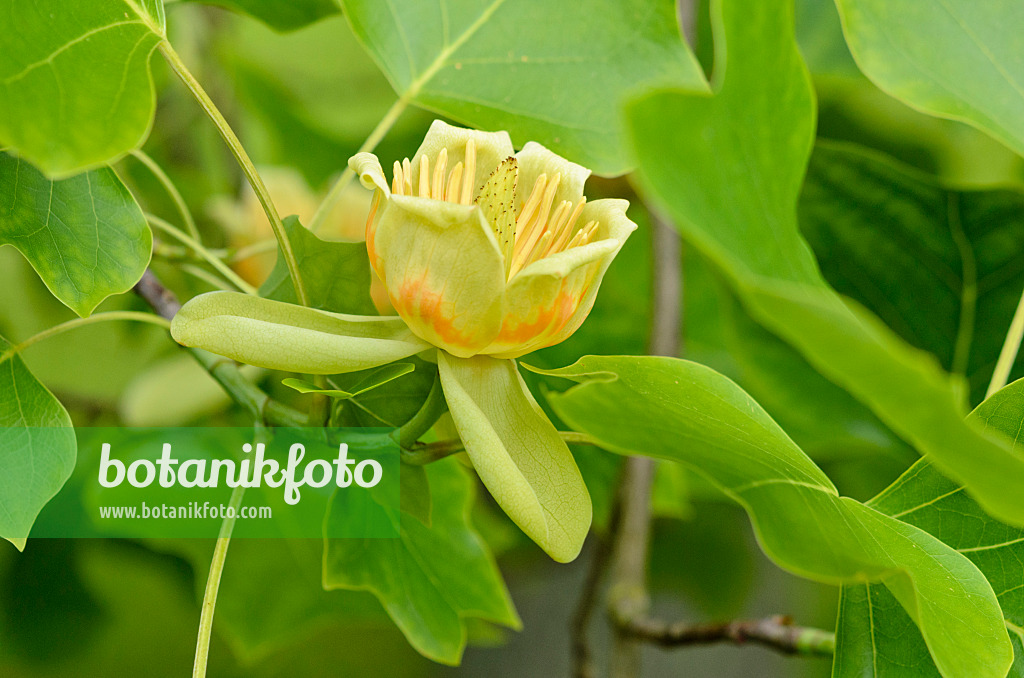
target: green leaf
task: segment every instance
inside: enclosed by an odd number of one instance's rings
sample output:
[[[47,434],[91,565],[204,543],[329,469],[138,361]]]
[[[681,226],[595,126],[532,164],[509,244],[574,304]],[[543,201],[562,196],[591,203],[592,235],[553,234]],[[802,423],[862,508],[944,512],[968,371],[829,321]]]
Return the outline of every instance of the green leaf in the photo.
[[[413,646],[422,654],[441,663],[458,664],[466,643],[466,618],[476,618],[518,629],[521,625],[492,555],[471,526],[469,516],[473,501],[473,483],[456,460],[445,460],[426,467],[433,502],[431,526],[427,526],[412,516],[381,507],[387,519],[400,526],[400,538],[371,540],[333,539],[327,541],[324,559],[324,587],[328,589],[350,589],[370,591],[377,597]],[[366,517],[352,515],[346,510],[344,493],[337,493],[327,521],[361,520]]]
[[[878,510],[923,529],[969,558],[987,578],[996,592],[1013,643],[1015,658],[1011,676],[1024,676],[1024,569],[1024,529],[1003,524],[990,517],[955,483],[944,477],[927,460],[921,460],[869,504]],[[890,678],[922,678],[939,675],[913,622],[895,602],[885,587],[875,584],[843,586],[833,675],[837,678],[886,676]],[[1015,439],[1024,421],[1024,381],[1017,381],[986,400],[970,417]]]
[[[283,220],[308,295],[310,307],[334,312],[361,315],[377,315],[369,293],[371,277],[365,243],[330,242],[322,240],[303,226],[294,215]],[[274,269],[260,289],[260,296],[278,301],[298,303],[286,264],[279,251],[278,258]]]
[[[332,398],[341,399],[349,399],[372,390],[409,373],[415,371],[415,366],[411,363],[394,363],[374,370],[354,386],[351,391],[347,391],[336,389],[323,389],[310,382],[301,379],[289,378],[282,380],[283,384],[292,388],[303,394],[317,393],[326,395]]]
[[[546,372],[583,382],[564,394],[548,396],[553,407],[571,427],[595,437],[603,448],[625,454],[640,454],[684,463],[725,492],[748,512],[761,548],[777,565],[806,578],[832,584],[869,581],[882,582],[916,621],[943,675],[1002,678],[1012,660],[1012,649],[995,595],[987,580],[970,561],[924,531],[894,519],[849,498],[840,497],[831,482],[750,397],[730,381],[704,366],[672,358],[589,356],[569,367]]]
[[[593,0],[585,4],[550,2],[546,0],[462,0],[453,3],[446,0],[342,0],[345,14],[354,30],[402,98],[483,130],[509,129],[518,146],[531,139],[602,174],[617,174],[629,169],[620,121],[620,103],[628,91],[658,85],[677,85],[705,91],[703,72],[679,36],[674,4],[665,0]]]
[[[408,362],[416,367],[412,373],[400,380],[391,381],[343,402],[339,402],[332,425],[338,426],[387,427],[399,428],[405,426],[414,419],[430,398],[431,393],[439,377],[436,364],[413,356]],[[366,380],[373,371],[333,375],[330,380],[348,392],[358,390],[356,386]]]
[[[556,561],[569,563],[578,555],[591,526],[593,505],[572,454],[531,394],[518,371],[515,361],[494,359],[488,356],[457,358],[438,350],[438,366],[445,397],[455,426],[477,473],[499,505],[520,528]]]
[[[1011,522],[1024,523],[1024,457],[1012,452],[1007,442],[966,423],[963,380],[944,372],[933,358],[908,345],[858,304],[841,299],[822,279],[810,249],[799,233],[796,216],[797,197],[813,138],[814,100],[808,77],[793,40],[791,3],[786,0],[773,0],[751,4],[718,3],[713,7],[720,58],[715,80],[720,86],[714,97],[698,97],[679,92],[654,93],[630,106],[630,127],[647,191],[665,203],[683,235],[729,277],[752,317],[798,349],[813,367],[868,406],[889,428],[933,459],[942,471],[962,483],[991,514]]]
[[[149,132],[155,109],[155,95],[149,67],[150,56],[164,36],[164,14],[161,0],[43,0],[36,2],[1,0],[0,11],[7,29],[0,33],[0,131],[0,145],[9,146],[52,177],[62,177],[107,164],[142,144]]]
[[[77,444],[69,415],[61,404],[32,374],[19,356],[11,351],[12,345],[0,336],[0,536],[12,542],[19,550],[23,550],[32,525],[41,510],[58,492],[70,476],[74,468],[77,454]]]
[[[971,0],[947,0],[931,3],[921,3],[914,0],[837,0],[848,45],[861,70],[887,93],[926,113],[965,122],[985,131],[1020,154],[1024,154],[1024,51],[1021,47],[1018,27],[1024,24],[1024,7],[1018,3],[978,3]]]
[[[340,8],[335,0],[189,0],[215,5],[246,14],[259,20],[278,31],[290,31],[298,29],[339,12]]]
[[[1017,190],[954,190],[887,157],[849,145],[820,143],[812,156],[800,202],[800,227],[817,255],[824,277],[841,293],[863,303],[907,342],[936,356],[946,371],[966,375],[974,404],[982,400],[1024,285],[1024,271],[1017,267],[1018,254],[1024,247],[1024,192]]]
[[[152,236],[143,214],[131,195],[112,170],[106,168],[89,172],[67,179],[51,181],[22,159],[0,153],[0,191],[5,197],[0,203],[0,245],[11,244],[26,257],[54,295],[81,316],[88,316],[102,300],[111,295],[128,291],[141,277],[148,265],[152,248]]]

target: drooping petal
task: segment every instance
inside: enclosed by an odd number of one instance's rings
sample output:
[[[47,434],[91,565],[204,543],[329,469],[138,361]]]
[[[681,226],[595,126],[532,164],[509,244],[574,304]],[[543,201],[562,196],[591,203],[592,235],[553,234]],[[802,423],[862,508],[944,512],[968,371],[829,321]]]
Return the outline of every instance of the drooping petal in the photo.
[[[476,146],[475,155],[475,169],[471,178],[464,176],[462,182],[471,181],[471,190],[475,193],[500,163],[515,153],[510,136],[506,131],[492,132],[485,132],[453,126],[435,119],[413,159],[412,168],[412,182],[414,186],[418,184],[420,167],[418,160],[425,153],[433,164],[442,149],[447,149],[447,164],[450,169],[460,162],[466,167],[466,144],[471,138]]]
[[[336,314],[233,292],[211,292],[194,298],[184,305],[172,321],[171,336],[182,345],[202,349],[259,367],[310,374],[332,374],[362,370],[378,366],[428,350],[431,346],[414,335],[399,318]]]
[[[478,474],[498,503],[523,531],[557,561],[568,562],[578,555],[591,524],[592,507],[589,495],[571,453],[528,390],[514,362],[481,356],[460,360],[440,350],[437,355],[442,384],[454,423]]]
[[[375,247],[382,260],[383,276],[394,308],[416,334],[427,341],[460,356],[472,355],[489,345],[500,329],[505,281],[502,259],[494,233],[478,207],[415,197],[394,195],[382,210],[376,230]]]
[[[534,186],[538,177],[543,173],[551,180],[556,174],[560,175],[559,186],[554,196],[554,204],[558,205],[562,200],[577,204],[583,196],[584,183],[591,173],[589,169],[567,160],[549,150],[540,144],[530,141],[516,155],[519,165],[519,188],[516,207],[518,211]]]

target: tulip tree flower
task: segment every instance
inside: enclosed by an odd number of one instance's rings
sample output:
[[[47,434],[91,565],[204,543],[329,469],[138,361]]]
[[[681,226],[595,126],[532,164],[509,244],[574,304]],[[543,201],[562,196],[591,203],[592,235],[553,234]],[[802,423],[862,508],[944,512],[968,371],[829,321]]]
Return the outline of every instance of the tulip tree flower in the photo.
[[[367,253],[399,317],[363,317],[331,313],[233,293],[216,292],[196,297],[182,308],[171,327],[176,341],[262,367],[309,374],[333,374],[370,368],[416,354],[436,361],[449,411],[473,466],[492,495],[519,527],[557,561],[570,561],[578,555],[593,518],[590,498],[570,451],[527,389],[514,360],[524,354],[563,341],[579,328],[591,309],[604,273],[636,225],[625,215],[625,200],[585,200],[582,187],[590,172],[531,141],[516,154],[508,134],[473,131],[435,121],[413,160],[395,161],[390,182],[376,156],[362,152],[349,161],[365,187],[375,192],[366,230]]]

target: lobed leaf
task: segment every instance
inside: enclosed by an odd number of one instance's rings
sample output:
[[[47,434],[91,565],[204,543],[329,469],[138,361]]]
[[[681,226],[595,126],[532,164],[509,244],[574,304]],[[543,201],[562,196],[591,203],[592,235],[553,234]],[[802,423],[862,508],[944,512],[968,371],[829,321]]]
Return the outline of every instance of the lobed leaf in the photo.
[[[604,448],[624,454],[639,454],[683,463],[721,489],[748,512],[762,550],[780,566],[803,577],[827,583],[881,582],[914,620],[943,676],[1003,677],[1014,656],[993,588],[972,562],[926,532],[838,494],[831,482],[748,395],[726,378],[701,365],[671,358],[588,356],[569,367],[543,372],[582,382],[563,394],[548,396],[554,410],[574,429],[592,435]]]
[[[719,54],[714,81],[720,85],[712,98],[677,92],[654,93],[631,104],[629,112],[631,135],[640,161],[643,187],[666,205],[681,232],[728,276],[753,317],[798,349],[818,371],[862,401],[892,430],[931,458],[944,473],[964,484],[988,512],[1010,522],[1024,525],[1024,458],[999,437],[987,434],[963,418],[966,414],[963,380],[942,370],[935,359],[910,346],[859,305],[841,298],[822,278],[812,253],[797,227],[796,204],[813,137],[814,101],[809,79],[794,42],[790,1],[774,0],[759,3],[717,2],[712,6]]]

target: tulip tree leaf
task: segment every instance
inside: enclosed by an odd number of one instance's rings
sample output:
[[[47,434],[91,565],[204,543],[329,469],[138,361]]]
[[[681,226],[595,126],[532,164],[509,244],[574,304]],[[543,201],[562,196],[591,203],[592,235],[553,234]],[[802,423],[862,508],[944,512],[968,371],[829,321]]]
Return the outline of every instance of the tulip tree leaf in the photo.
[[[807,242],[800,236],[796,216],[797,198],[813,139],[814,101],[809,79],[793,39],[791,4],[785,0],[754,3],[718,2],[712,8],[717,38],[726,44],[715,80],[722,83],[713,98],[669,91],[650,94],[629,106],[630,127],[646,192],[664,203],[685,237],[728,276],[753,318],[797,348],[818,371],[862,401],[892,430],[931,458],[942,471],[961,483],[993,516],[1024,525],[1024,457],[1012,451],[1006,440],[986,434],[965,419],[965,390],[961,377],[944,372],[934,358],[910,346],[860,305],[841,298],[822,278]]]
[[[466,643],[466,619],[475,618],[515,628],[521,625],[492,555],[469,522],[469,514],[473,501],[473,484],[456,460],[445,460],[427,466],[432,502],[429,528],[414,516],[379,507],[389,521],[400,526],[400,536],[395,539],[327,539],[324,561],[324,586],[328,589],[349,589],[370,591],[377,597],[413,646],[426,657],[447,664],[458,664]],[[327,521],[365,520],[366,516],[353,515],[346,508],[344,493],[337,493]]]
[[[32,374],[19,356],[11,351],[12,345],[0,336],[0,535],[21,550],[36,518],[45,505],[62,487],[74,468],[77,454],[77,444],[69,415],[57,399]]]
[[[283,220],[312,307],[333,312],[361,315],[377,315],[369,293],[371,277],[365,243],[331,242],[322,240],[303,226],[294,215]],[[279,252],[275,268],[260,289],[261,296],[278,301],[298,303],[286,263]]]
[[[152,237],[144,216],[133,197],[111,169],[103,168],[60,180],[49,180],[26,161],[0,152],[0,245],[9,244],[18,249],[28,260],[54,295],[82,317],[87,316],[108,296],[128,291],[141,277],[148,265],[152,248]]]
[[[884,91],[923,112],[968,123],[986,132],[1020,154],[1024,154],[1024,51],[1021,47],[1019,26],[1024,25],[1024,6],[1019,3],[979,3],[972,0],[946,0],[922,3],[911,0],[837,0],[848,45],[860,69]]]
[[[345,14],[355,32],[403,99],[484,130],[508,129],[517,145],[533,140],[602,174],[619,174],[629,168],[620,121],[620,103],[627,93],[645,87],[671,84],[706,91],[703,73],[680,37],[674,3],[666,0],[592,0],[586,3],[560,3],[547,0],[390,0],[341,0]]]
[[[811,159],[798,210],[802,231],[816,253],[823,275],[839,292],[864,304],[907,342],[936,356],[945,370],[968,377],[972,403],[982,400],[1024,285],[1024,266],[1019,265],[1019,254],[1024,248],[1024,192],[1017,190],[951,190],[885,156],[846,145],[819,143]]]
[[[333,0],[191,0],[215,5],[246,14],[259,20],[278,31],[290,31],[298,29],[339,12],[341,7]]]
[[[747,510],[763,551],[783,568],[807,578],[828,583],[881,582],[914,617],[943,675],[1003,678],[1013,659],[1013,651],[994,592],[986,579],[970,560],[925,532],[839,494],[826,476],[746,393],[729,380],[703,365],[672,358],[586,356],[572,366],[544,372],[582,382],[563,394],[548,395],[553,408],[569,426],[594,437],[603,448],[624,454],[639,454],[683,463],[712,483]]]
[[[969,558],[989,580],[997,595],[1014,646],[1015,660],[1009,676],[1024,676],[1024,570],[1024,529],[1003,524],[990,517],[954,482],[944,477],[925,459],[916,464],[891,486],[868,504],[873,508],[923,529]],[[884,675],[890,678],[926,678],[939,675],[913,622],[894,600],[883,585],[861,584],[843,586],[837,632],[837,646],[833,674],[837,678]],[[1024,381],[1017,381],[986,400],[970,417],[1016,440],[1024,423]]]
[[[60,177],[103,165],[140,146],[148,135],[155,110],[155,95],[149,67],[150,56],[164,37],[164,14],[161,0],[0,0],[0,14],[5,30],[0,33],[0,125],[0,146],[9,146],[51,176]]]

